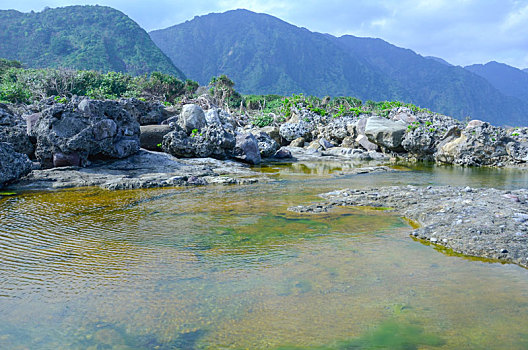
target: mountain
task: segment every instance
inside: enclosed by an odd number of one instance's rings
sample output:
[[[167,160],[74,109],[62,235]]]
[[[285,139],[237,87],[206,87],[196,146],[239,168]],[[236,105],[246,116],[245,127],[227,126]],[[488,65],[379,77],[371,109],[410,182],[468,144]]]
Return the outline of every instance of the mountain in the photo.
[[[304,92],[317,95],[353,95],[358,97],[379,99],[388,94],[390,82],[378,72],[373,71],[368,65],[359,58],[344,54],[339,45],[328,39],[326,35],[311,32],[306,29],[296,27],[269,15],[253,13],[245,10],[237,10],[219,14],[212,14],[195,18],[191,21],[163,30],[154,31],[150,33],[152,39],[186,74],[202,84],[207,84],[214,75],[226,74],[237,84],[236,89],[244,93],[267,94],[283,94],[288,95],[295,92]]]
[[[449,66],[452,66],[452,64],[441,58],[432,56],[425,56],[425,58],[430,59]]]
[[[321,96],[328,95],[336,96],[343,95],[375,100],[400,100],[413,103],[460,119],[469,116],[500,124],[528,124],[527,108],[519,99],[503,95],[485,79],[467,70],[423,57],[410,50],[399,48],[380,39],[360,38],[348,35],[341,37],[317,33],[291,25],[277,18],[244,10],[235,10],[223,13],[200,16],[184,23],[150,33],[151,38],[167,56],[191,78],[205,85],[213,75],[227,74],[236,84],[236,89],[242,93],[263,94],[282,94],[303,93]]]
[[[22,13],[14,10],[0,10],[0,57],[22,61],[24,65],[35,68],[60,67],[89,70],[126,72],[135,75],[158,71],[184,78],[184,75],[152,41],[146,31],[123,13],[112,8],[100,6],[71,6],[62,8],[46,9],[41,12]]]
[[[505,95],[515,97],[528,102],[528,75],[523,71],[514,67],[493,61],[483,65],[481,64],[476,64],[464,67],[468,70],[484,78]]]

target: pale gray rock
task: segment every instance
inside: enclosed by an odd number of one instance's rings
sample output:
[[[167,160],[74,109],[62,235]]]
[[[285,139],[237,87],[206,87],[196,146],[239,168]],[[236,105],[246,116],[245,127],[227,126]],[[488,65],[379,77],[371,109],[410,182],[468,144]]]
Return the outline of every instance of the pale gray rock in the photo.
[[[0,103],[0,142],[6,142],[11,144],[16,152],[31,155],[34,151],[34,147],[30,140],[29,136],[27,134],[27,129],[26,122],[22,117],[12,114],[6,105]]]
[[[407,129],[407,125],[402,122],[396,122],[380,117],[371,117],[367,119],[365,127],[365,134],[371,142],[372,142],[383,148],[395,151],[402,151],[401,143]]]
[[[301,137],[308,138],[310,137],[310,133],[314,130],[314,124],[301,120],[299,122],[293,123],[285,123],[281,125],[279,130],[280,136],[284,138],[287,141],[292,141]]]
[[[179,126],[189,135],[195,129],[199,131],[207,125],[205,114],[203,110],[200,106],[193,104],[188,104],[183,106],[178,122]]]

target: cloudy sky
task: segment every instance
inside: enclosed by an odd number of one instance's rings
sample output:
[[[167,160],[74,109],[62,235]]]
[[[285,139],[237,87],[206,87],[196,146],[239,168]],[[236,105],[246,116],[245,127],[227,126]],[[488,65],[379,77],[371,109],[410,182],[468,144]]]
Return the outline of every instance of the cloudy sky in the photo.
[[[41,11],[44,6],[55,7],[76,4],[95,4],[111,6],[124,12],[148,31],[163,28],[192,19],[194,16],[240,8],[271,14],[293,24],[315,31],[337,35],[350,34],[358,36],[377,37],[401,47],[409,48],[424,56],[437,56],[457,65],[467,65],[475,63],[485,63],[492,60],[505,63],[520,68],[528,68],[528,0],[323,0],[192,0],[100,0],[96,1],[84,0],[50,0],[46,2],[29,0],[1,0],[0,9],[16,9],[20,11]]]

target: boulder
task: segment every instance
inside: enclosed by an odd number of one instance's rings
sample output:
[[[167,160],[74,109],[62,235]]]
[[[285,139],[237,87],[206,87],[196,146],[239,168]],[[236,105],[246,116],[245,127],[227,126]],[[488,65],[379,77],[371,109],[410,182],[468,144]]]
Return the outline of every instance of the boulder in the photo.
[[[43,167],[52,167],[55,154],[62,153],[60,157],[77,154],[80,166],[87,166],[89,158],[123,158],[136,153],[140,147],[139,135],[140,127],[136,119],[123,109],[119,103],[114,101],[101,101],[85,99],[77,104],[73,103],[67,104],[57,104],[43,111],[31,130],[32,135],[36,138],[36,157],[41,163]]]
[[[163,137],[162,146],[163,151],[176,157],[191,158],[198,158],[211,157],[219,159],[224,159],[230,156],[235,146],[235,137],[231,130],[225,129],[220,125],[214,124],[204,127],[200,133],[188,135],[180,126],[175,125],[175,129],[167,134]]]
[[[16,152],[14,148],[10,143],[0,142],[0,188],[12,181],[16,180],[25,175],[29,173],[32,169],[32,163],[26,154]]]
[[[320,138],[318,142],[325,150],[331,148],[335,146],[334,144],[324,138]]]
[[[6,142],[11,144],[16,152],[31,155],[34,151],[34,147],[30,140],[29,136],[27,134],[27,129],[26,122],[22,117],[12,114],[6,105],[0,104],[0,142]]]
[[[395,151],[402,151],[403,149],[401,145],[403,138],[407,129],[407,125],[401,121],[396,122],[385,118],[375,116],[367,119],[365,127],[365,134],[371,142],[372,142],[383,148]]]
[[[271,138],[267,133],[261,131],[259,132],[252,132],[256,139],[257,139],[259,151],[262,158],[268,158],[273,156],[279,148],[279,146],[276,141]]]
[[[389,115],[389,119],[393,121],[401,121],[407,124],[409,124],[417,121],[417,118],[412,111],[412,110],[406,107],[399,107],[390,111]]]
[[[159,151],[164,136],[173,130],[170,126],[166,125],[146,125],[140,127],[140,146],[145,149],[153,151]]]
[[[179,126],[189,135],[195,130],[199,131],[207,125],[205,114],[203,110],[200,106],[193,104],[188,104],[183,106],[178,122]]]
[[[302,137],[306,138],[310,138],[310,134],[313,129],[314,131],[314,124],[302,120],[295,123],[288,122],[281,125],[279,131],[280,136],[284,138],[287,141],[291,141]]]
[[[261,164],[261,157],[260,153],[257,139],[250,133],[243,133],[241,134],[237,134],[236,139],[236,144],[232,154],[234,158],[250,164]]]

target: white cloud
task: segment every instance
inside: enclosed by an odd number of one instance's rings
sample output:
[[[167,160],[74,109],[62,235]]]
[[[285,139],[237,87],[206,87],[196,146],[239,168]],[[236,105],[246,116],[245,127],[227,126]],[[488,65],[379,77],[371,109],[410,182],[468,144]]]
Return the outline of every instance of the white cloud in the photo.
[[[396,45],[412,49],[424,55],[432,55],[441,57],[455,64],[465,65],[495,60],[519,67],[527,67],[528,34],[528,0],[324,0],[291,0],[287,1],[271,0],[195,0],[191,1],[177,0],[146,1],[142,0],[48,0],[46,4],[51,7],[79,4],[98,4],[112,6],[124,12],[148,30],[163,28],[192,19],[194,16],[240,8],[244,8],[257,12],[268,13],[296,25],[305,27],[311,30],[337,35],[350,34],[359,36],[378,37]],[[12,8],[25,11],[42,9],[44,5],[41,1],[2,0],[0,8],[5,9]]]

